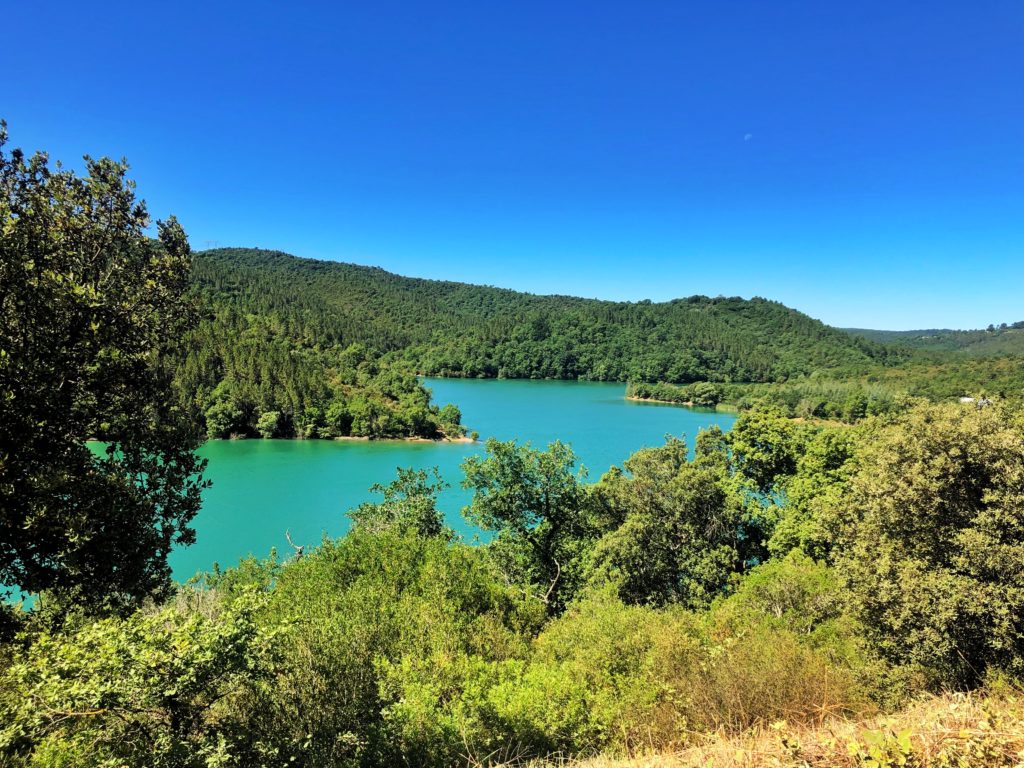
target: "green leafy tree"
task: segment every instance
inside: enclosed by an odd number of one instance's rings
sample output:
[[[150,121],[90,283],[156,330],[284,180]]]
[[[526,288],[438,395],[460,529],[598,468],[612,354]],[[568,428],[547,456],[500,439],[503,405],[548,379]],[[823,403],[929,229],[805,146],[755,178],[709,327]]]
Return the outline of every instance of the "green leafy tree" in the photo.
[[[267,439],[280,436],[282,424],[282,414],[278,411],[267,411],[262,414],[256,424],[256,428],[262,437]]]
[[[678,602],[690,607],[703,607],[723,591],[733,573],[739,572],[750,557],[746,550],[757,542],[744,537],[745,510],[742,496],[736,493],[721,466],[688,462],[685,442],[672,437],[664,447],[639,450],[624,463],[625,472],[615,471],[605,476],[595,489],[595,504],[603,508],[603,517],[621,522],[598,542],[593,553],[593,579],[614,583],[622,600],[628,603],[661,605]]]
[[[727,437],[727,441],[735,467],[760,493],[768,493],[779,480],[783,480],[795,472],[799,453],[803,444],[799,434],[799,428],[782,413],[772,409],[759,409],[743,414],[734,424]]]
[[[328,407],[325,414],[325,419],[328,427],[332,432],[334,436],[345,436],[349,435],[352,427],[353,418],[346,401],[340,398],[332,401]]]
[[[448,436],[461,436],[465,431],[461,424],[462,415],[460,410],[456,405],[449,403],[439,410],[438,416],[438,420],[442,431]]]
[[[826,428],[809,435],[797,461],[794,473],[785,484],[784,502],[777,507],[778,517],[768,542],[768,548],[773,556],[783,556],[796,548],[816,559],[831,562],[840,521],[837,512],[847,492],[849,477],[853,470],[853,460],[856,448],[856,434],[848,428]]]
[[[85,176],[50,166],[43,153],[27,158],[20,150],[4,151],[6,128],[0,124],[0,583],[99,608],[118,609],[144,598],[167,595],[170,583],[166,556],[174,544],[190,544],[195,536],[188,524],[199,508],[203,462],[192,453],[199,440],[191,414],[174,404],[169,356],[194,323],[195,311],[187,296],[191,258],[185,234],[175,219],[159,222],[157,242],[144,234],[150,222],[144,203],[137,201],[124,163],[86,158]],[[92,437],[108,444],[99,457],[84,442]]]
[[[694,406],[713,408],[722,400],[723,394],[720,387],[706,382],[697,382],[691,386],[692,398],[692,402]]]
[[[553,611],[563,605],[572,585],[572,576],[580,557],[586,550],[592,534],[586,505],[585,468],[576,469],[576,456],[568,445],[555,441],[544,452],[512,441],[502,442],[490,437],[486,443],[486,457],[472,456],[463,463],[464,487],[474,491],[472,502],[463,512],[469,521],[498,535],[491,546],[512,578],[529,582],[537,586],[542,597]]]
[[[424,537],[439,536],[448,532],[445,526],[443,513],[437,508],[437,497],[448,485],[441,477],[436,467],[430,472],[408,468],[398,468],[398,478],[387,485],[376,484],[370,488],[372,492],[382,494],[383,502],[362,504],[348,514],[356,526],[366,531],[396,530],[402,533],[413,532]]]
[[[229,387],[218,387],[219,392],[215,395],[216,399],[207,409],[205,413],[207,436],[211,439],[229,438],[233,435],[245,433],[245,423],[243,411],[232,398]]]

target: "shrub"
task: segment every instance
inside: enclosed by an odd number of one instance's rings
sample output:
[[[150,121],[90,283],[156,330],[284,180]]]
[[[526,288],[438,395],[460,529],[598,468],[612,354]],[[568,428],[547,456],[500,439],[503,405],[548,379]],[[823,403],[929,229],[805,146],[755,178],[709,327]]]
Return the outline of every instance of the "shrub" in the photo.
[[[0,716],[0,753],[14,765],[121,766],[184,768],[213,765],[247,766],[274,756],[274,746],[253,740],[236,714],[245,698],[256,696],[271,674],[275,634],[259,628],[255,616],[264,598],[249,591],[224,608],[200,593],[192,594],[206,606],[179,604],[153,611],[139,612],[126,619],[97,620],[62,634],[43,629],[23,638],[28,649],[0,674]]]
[[[319,549],[280,570],[265,619],[271,625],[292,627],[282,638],[282,662],[274,702],[247,713],[253,728],[275,742],[293,744],[295,761],[300,765],[392,764],[402,759],[402,750],[423,754],[439,748],[428,733],[421,739],[403,717],[407,710],[391,712],[389,707],[414,694],[415,679],[406,686],[397,670],[414,668],[416,660],[430,660],[431,667],[441,671],[445,660],[463,655],[494,661],[523,655],[526,647],[524,639],[534,632],[543,615],[543,606],[502,581],[480,549],[390,529],[375,533],[357,528],[342,540],[326,541]]]
[[[1002,668],[1018,674],[1024,671],[1024,443],[1002,407],[967,408],[957,405],[926,405],[876,426],[863,438],[856,472],[842,506],[846,527],[838,564],[848,586],[852,607],[883,654],[893,663],[916,665],[932,670],[937,684],[960,686],[977,684],[989,668]]]
[[[256,430],[263,438],[268,439],[281,436],[282,416],[281,412],[277,411],[269,411],[263,413],[259,418],[256,425]]]

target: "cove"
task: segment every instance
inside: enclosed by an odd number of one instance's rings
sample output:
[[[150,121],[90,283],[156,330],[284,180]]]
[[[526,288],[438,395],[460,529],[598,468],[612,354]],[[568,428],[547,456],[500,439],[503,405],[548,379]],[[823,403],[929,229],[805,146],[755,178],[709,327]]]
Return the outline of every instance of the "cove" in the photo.
[[[436,466],[451,487],[440,498],[449,525],[469,539],[475,534],[459,515],[470,495],[458,486],[462,478],[460,464],[467,456],[484,451],[482,441],[489,437],[529,441],[540,448],[557,439],[570,443],[593,481],[641,447],[661,445],[667,434],[685,437],[692,450],[697,431],[715,424],[727,430],[736,418],[731,414],[656,403],[626,401],[624,383],[505,380],[424,379],[438,404],[457,403],[468,430],[479,432],[481,443],[428,443],[393,441],[242,440],[206,442],[198,452],[209,461],[206,476],[214,484],[203,494],[203,506],[193,523],[198,536],[194,546],[173,550],[170,560],[175,578],[181,581],[218,563],[224,568],[251,554],[263,558],[274,546],[283,557],[292,553],[284,534],[289,530],[295,543],[315,545],[325,536],[341,536],[350,525],[345,512],[362,502],[380,499],[368,490],[374,483],[390,483],[398,466],[426,469]]]

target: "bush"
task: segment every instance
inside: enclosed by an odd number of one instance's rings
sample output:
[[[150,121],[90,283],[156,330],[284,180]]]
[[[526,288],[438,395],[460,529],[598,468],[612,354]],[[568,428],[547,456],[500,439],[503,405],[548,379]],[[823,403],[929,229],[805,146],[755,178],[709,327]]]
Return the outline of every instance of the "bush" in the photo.
[[[389,709],[407,699],[414,700],[414,680],[405,686],[400,670],[413,669],[419,660],[430,660],[431,669],[443,670],[446,660],[464,655],[494,661],[521,656],[526,648],[524,637],[530,636],[543,618],[543,606],[502,581],[480,549],[388,529],[374,533],[357,528],[343,539],[325,542],[318,550],[280,570],[264,620],[272,626],[292,627],[282,638],[282,660],[274,702],[246,713],[254,730],[276,743],[293,744],[295,764],[313,766],[395,764],[406,754],[433,754],[439,745],[406,723],[407,708]]]
[[[896,665],[918,665],[932,672],[936,685],[975,686],[990,668],[1001,668],[1016,674],[1024,673],[1024,440],[1006,412],[996,405],[980,410],[956,405],[919,407],[895,419],[876,424],[861,440],[857,468],[841,507],[846,524],[837,563],[848,587],[854,610],[884,655]]]
[[[277,411],[269,411],[263,413],[259,418],[256,425],[256,430],[263,438],[268,439],[281,436],[282,416],[281,412]]]
[[[255,739],[237,714],[244,701],[259,695],[260,687],[270,679],[276,635],[259,628],[255,616],[264,598],[248,591],[223,609],[212,596],[193,592],[193,602],[135,614],[129,618],[92,621],[62,634],[42,629],[23,637],[28,649],[0,674],[0,752],[11,765],[137,766],[141,768],[184,768],[214,765],[243,766],[257,764],[276,755],[273,745]]]

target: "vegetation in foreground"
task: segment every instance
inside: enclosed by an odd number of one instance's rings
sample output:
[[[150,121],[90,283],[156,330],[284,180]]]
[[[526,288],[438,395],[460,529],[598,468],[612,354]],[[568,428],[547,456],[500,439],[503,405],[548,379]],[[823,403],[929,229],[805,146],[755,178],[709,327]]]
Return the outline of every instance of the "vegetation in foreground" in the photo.
[[[379,503],[357,508],[351,533],[289,562],[252,560],[181,587],[172,601],[98,618],[43,596],[39,610],[10,617],[17,631],[3,648],[0,747],[11,765],[443,765],[576,755],[702,754],[721,745],[786,743],[794,758],[859,745],[854,764],[904,765],[934,741],[929,732],[890,728],[942,692],[991,690],[991,699],[970,698],[972,711],[993,710],[990,735],[978,721],[944,746],[950,764],[999,764],[1019,740],[1016,689],[1024,658],[1024,446],[1021,414],[1004,408],[919,404],[900,414],[868,418],[855,427],[800,424],[766,410],[744,414],[729,433],[702,432],[692,457],[679,439],[638,453],[591,485],[578,470],[569,447],[555,443],[546,450],[493,441],[465,466],[466,483],[475,493],[465,515],[494,536],[488,545],[470,546],[452,537],[436,505],[439,483],[424,472],[403,471]],[[821,743],[823,728],[848,735]]]

